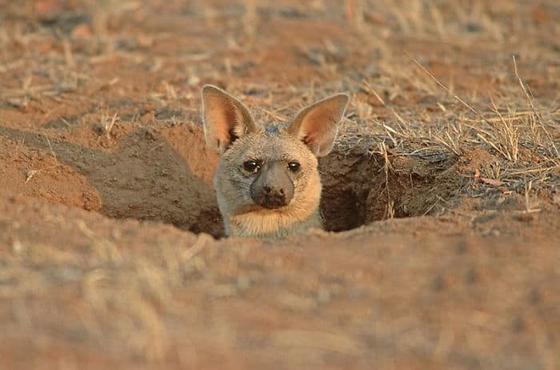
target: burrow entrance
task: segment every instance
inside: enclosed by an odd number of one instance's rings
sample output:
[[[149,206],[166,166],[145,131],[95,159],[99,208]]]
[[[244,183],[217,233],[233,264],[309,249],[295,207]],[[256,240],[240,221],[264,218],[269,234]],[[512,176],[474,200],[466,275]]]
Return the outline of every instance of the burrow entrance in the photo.
[[[327,156],[320,159],[319,165],[323,186],[321,209],[325,222],[325,228],[329,231],[344,231],[391,217],[400,218],[436,213],[449,206],[465,182],[463,177],[458,176],[455,167],[456,157],[444,154],[417,156],[401,156],[388,153],[389,165],[386,164],[385,156],[371,151],[371,143],[346,147],[338,146]],[[186,198],[195,200],[196,204],[192,204],[185,210],[192,217],[182,218],[183,222],[172,222],[178,227],[196,232],[206,232],[218,237],[223,236],[222,221],[219,214],[211,182],[211,178],[218,161],[217,155],[206,150],[201,131],[191,128],[189,138],[180,145],[172,145],[185,161],[194,178],[189,182],[184,183],[184,190],[190,193]],[[172,135],[166,135],[168,140],[173,140]],[[187,219],[192,223],[184,223]]]
[[[48,157],[54,153],[59,164],[53,167],[64,167],[62,171],[51,171],[34,179],[36,188],[50,187],[49,200],[80,207],[114,218],[128,218],[165,222],[196,233],[204,232],[219,237],[225,235],[212,184],[212,176],[218,161],[217,155],[206,149],[201,128],[186,124],[162,125],[126,130],[106,143],[96,141],[88,147],[53,136],[48,143],[43,135],[1,127],[0,136],[12,142],[24,142],[28,150],[38,150]],[[388,166],[383,155],[371,152],[371,145],[337,146],[332,153],[320,160],[320,169],[323,185],[321,208],[327,231],[349,230],[374,221],[394,217],[418,216],[438,211],[461,187],[463,179],[454,169],[455,158],[449,156],[439,155],[426,157],[390,155]],[[70,189],[78,196],[65,194]]]
[[[372,222],[389,218],[399,218],[434,214],[448,207],[464,184],[464,178],[458,177],[454,165],[457,159],[451,156],[443,155],[419,157],[411,156],[387,155],[388,163],[383,154],[367,152],[369,148],[356,146],[347,152],[336,148],[331,154],[320,161],[320,171],[322,176],[323,188],[321,207],[328,231],[340,231],[349,230]]]

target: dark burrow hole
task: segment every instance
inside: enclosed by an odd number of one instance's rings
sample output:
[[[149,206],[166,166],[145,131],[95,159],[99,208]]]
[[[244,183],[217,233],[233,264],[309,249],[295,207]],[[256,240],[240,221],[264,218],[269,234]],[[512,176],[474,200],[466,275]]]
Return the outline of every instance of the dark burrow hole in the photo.
[[[447,207],[446,201],[455,197],[465,179],[457,177],[453,165],[456,161],[455,157],[444,155],[425,157],[388,155],[390,165],[386,167],[385,158],[379,153],[369,154],[363,148],[357,147],[347,152],[335,151],[320,161],[320,169],[323,185],[321,208],[325,221],[325,228],[329,231],[343,231],[353,229],[377,221],[393,217],[400,218],[436,213]]]

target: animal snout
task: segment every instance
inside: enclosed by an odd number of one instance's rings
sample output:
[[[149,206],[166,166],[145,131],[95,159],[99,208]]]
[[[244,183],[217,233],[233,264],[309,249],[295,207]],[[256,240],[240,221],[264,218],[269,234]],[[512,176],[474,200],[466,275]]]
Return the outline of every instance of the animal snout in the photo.
[[[292,197],[291,192],[287,189],[282,188],[284,187],[276,187],[268,185],[263,185],[261,191],[257,191],[253,192],[252,197],[253,201],[257,204],[265,208],[274,209],[282,207],[288,205]]]
[[[257,177],[251,185],[250,191],[252,200],[258,205],[264,208],[273,209],[280,208],[288,205],[292,199],[294,192],[294,185],[291,179],[284,163],[280,161],[265,163]]]

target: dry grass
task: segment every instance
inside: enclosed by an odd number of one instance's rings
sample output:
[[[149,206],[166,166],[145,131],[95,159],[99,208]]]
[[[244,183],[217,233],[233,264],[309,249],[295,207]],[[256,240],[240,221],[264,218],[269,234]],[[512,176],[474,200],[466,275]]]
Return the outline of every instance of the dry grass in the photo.
[[[0,336],[7,344],[26,345],[59,364],[56,353],[76,355],[75,362],[87,364],[98,358],[171,368],[203,368],[204,364],[262,368],[273,359],[292,365],[356,364],[372,355],[382,368],[402,368],[412,362],[422,367],[555,368],[560,362],[556,333],[558,320],[557,247],[551,251],[547,233],[555,233],[555,213],[547,214],[549,224],[538,224],[560,189],[560,118],[557,67],[560,11],[555,1],[527,2],[363,0],[298,2],[245,0],[236,2],[182,1],[79,1],[52,18],[34,9],[35,2],[5,5],[0,14],[0,126],[44,135],[49,162],[23,168],[23,181],[30,190],[45,172],[58,166],[57,147],[67,150],[64,161],[88,152],[77,172],[85,176],[93,167],[86,161],[123,152],[136,160],[130,172],[94,184],[100,186],[130,178],[142,184],[146,170],[135,156],[123,150],[120,133],[149,128],[158,133],[178,126],[199,125],[199,87],[204,82],[217,83],[242,98],[262,121],[288,121],[300,107],[334,92],[349,91],[353,98],[335,149],[343,162],[360,150],[364,159],[379,158],[379,194],[382,218],[391,219],[400,215],[404,188],[430,193],[441,180],[447,193],[416,194],[426,201],[414,215],[450,213],[446,217],[396,220],[371,226],[365,234],[314,235],[279,248],[250,241],[214,241],[204,233],[197,236],[167,226],[122,222],[57,206],[0,202],[6,213],[0,213],[0,317],[8,327]],[[457,208],[452,197],[470,197],[493,204],[476,214]],[[164,141],[150,143],[153,154],[170,161],[181,156]],[[522,198],[522,206],[502,216],[498,202]],[[40,150],[21,138],[18,162]],[[498,233],[524,237],[523,242],[492,244]],[[48,200],[57,189],[44,188],[33,194]],[[121,204],[124,215],[144,200]],[[97,358],[78,357],[68,343]],[[109,151],[92,128],[112,142]],[[116,156],[102,163],[109,168],[124,157]],[[425,175],[415,164],[438,170]],[[472,159],[473,153],[489,154],[478,162]],[[532,236],[530,222],[543,229]],[[20,333],[23,340],[16,343],[9,333]],[[521,247],[534,242],[538,246],[530,251]],[[60,119],[64,127],[46,124]],[[84,28],[76,35],[74,21]],[[177,206],[173,198],[165,212]]]
[[[507,92],[518,96],[512,103],[512,94],[505,98],[506,103],[500,103],[498,99],[490,95],[487,102],[470,101],[454,92],[418,61],[411,57],[410,64],[418,67],[419,76],[410,73],[405,77],[407,83],[412,84],[420,91],[434,97],[437,118],[429,117],[427,121],[418,122],[418,117],[411,117],[415,114],[407,109],[399,113],[397,109],[386,103],[376,90],[387,90],[392,88],[383,85],[375,87],[374,83],[367,80],[363,81],[362,90],[375,98],[383,107],[387,107],[393,119],[382,122],[362,100],[355,103],[356,113],[360,120],[383,136],[392,143],[395,149],[394,153],[407,155],[422,152],[449,152],[459,157],[477,148],[483,148],[498,155],[500,159],[499,167],[503,168],[498,179],[514,185],[517,190],[523,191],[524,187],[516,183],[537,180],[542,185],[557,186],[559,182],[560,157],[558,151],[560,140],[560,131],[557,123],[560,117],[558,110],[554,107],[536,107],[534,99],[527,90],[526,85],[520,76],[513,58],[513,67],[518,85],[518,91],[514,91],[514,81]],[[386,75],[391,75],[395,70],[394,81],[404,81],[400,71],[405,68],[400,64],[397,68],[384,70]],[[417,81],[423,80],[423,76],[427,76],[439,91]],[[383,80],[392,80],[386,76]],[[455,105],[449,99],[455,100]]]
[[[118,122],[118,113],[115,113],[111,118],[108,114],[104,114],[101,120],[100,126],[104,134],[106,135],[107,139],[110,139],[111,135],[111,131],[116,123]]]

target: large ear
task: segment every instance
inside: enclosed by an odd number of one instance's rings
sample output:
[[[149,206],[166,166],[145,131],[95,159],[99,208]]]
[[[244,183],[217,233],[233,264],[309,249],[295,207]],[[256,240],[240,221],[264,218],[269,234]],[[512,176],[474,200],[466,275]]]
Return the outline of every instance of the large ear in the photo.
[[[311,105],[301,110],[297,115],[295,119],[288,129],[288,132],[292,135],[303,141],[317,157],[325,156],[332,150],[337,133],[339,124],[343,117],[350,97],[346,94],[338,94],[326,98]]]
[[[212,148],[216,149],[219,153],[223,153],[236,139],[248,133],[256,131],[256,126],[247,108],[239,101],[218,87],[211,85],[204,85],[202,89],[202,114],[205,137],[207,145]]]

